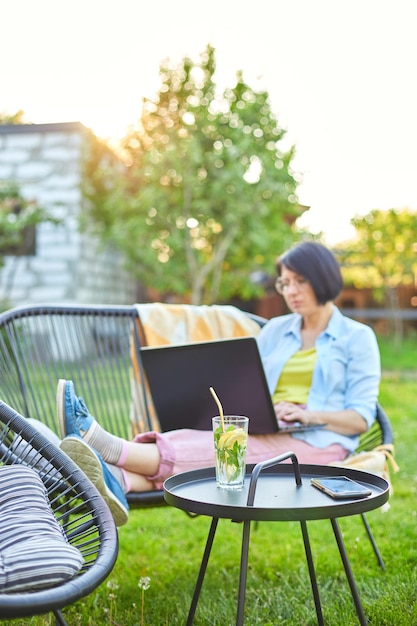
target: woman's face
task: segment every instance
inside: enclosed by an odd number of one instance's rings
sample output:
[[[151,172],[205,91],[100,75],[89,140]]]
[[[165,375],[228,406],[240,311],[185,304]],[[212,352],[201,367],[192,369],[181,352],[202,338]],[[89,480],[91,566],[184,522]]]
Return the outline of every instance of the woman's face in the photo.
[[[281,270],[281,274],[278,280],[279,287],[279,291],[283,296],[289,309],[293,312],[298,313],[303,316],[313,313],[319,306],[315,293],[310,283],[302,276],[290,270],[283,265]]]

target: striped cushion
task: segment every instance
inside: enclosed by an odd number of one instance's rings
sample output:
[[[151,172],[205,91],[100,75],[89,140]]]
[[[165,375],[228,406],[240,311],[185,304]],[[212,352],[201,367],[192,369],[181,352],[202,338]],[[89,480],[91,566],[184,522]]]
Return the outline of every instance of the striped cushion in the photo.
[[[45,488],[38,474],[26,466],[14,465],[0,467],[0,592],[29,590],[54,586],[74,576],[82,568],[83,558],[79,550],[69,544],[51,509]]]

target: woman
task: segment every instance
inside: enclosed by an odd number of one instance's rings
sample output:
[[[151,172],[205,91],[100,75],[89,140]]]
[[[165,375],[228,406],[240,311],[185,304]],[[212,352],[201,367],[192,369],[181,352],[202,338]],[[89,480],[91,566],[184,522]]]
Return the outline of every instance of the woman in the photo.
[[[254,463],[271,458],[289,450],[294,452],[301,463],[325,464],[343,459],[356,448],[360,434],[366,431],[374,420],[380,380],[380,360],[376,337],[370,327],[343,316],[333,303],[343,286],[340,268],[335,257],[326,247],[314,242],[303,242],[290,249],[278,259],[276,289],[284,298],[291,313],[271,319],[258,334],[258,344],[278,420],[311,424],[326,423],[326,427],[293,434],[281,433],[248,436],[247,463]],[[57,393],[57,410],[62,436],[69,438],[61,444],[67,453],[80,463],[80,450],[89,446],[111,467],[124,491],[144,491],[162,487],[163,480],[175,473],[214,465],[212,435],[211,431],[179,430],[162,433],[150,432],[139,435],[131,442],[120,439],[103,430],[89,413],[82,400],[76,397],[72,382],[60,380]],[[88,463],[83,467],[88,475]]]

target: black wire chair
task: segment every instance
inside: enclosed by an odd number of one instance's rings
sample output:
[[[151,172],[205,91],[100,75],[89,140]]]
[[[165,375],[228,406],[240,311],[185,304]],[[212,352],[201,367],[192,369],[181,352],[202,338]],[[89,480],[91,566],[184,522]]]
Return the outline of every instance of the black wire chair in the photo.
[[[358,453],[372,450],[378,446],[386,444],[393,444],[394,438],[392,427],[388,416],[382,406],[377,402],[376,414],[376,418],[371,427],[371,428],[360,436],[358,446],[355,452]]]
[[[0,464],[22,464],[35,470],[41,478],[46,489],[52,510],[61,525],[70,544],[76,546],[84,557],[84,564],[78,575],[56,586],[32,591],[0,592],[0,619],[10,619],[28,617],[51,612],[55,615],[56,623],[63,626],[67,624],[60,609],[88,595],[108,577],[115,563],[118,552],[118,540],[117,531],[110,511],[99,493],[82,471],[58,448],[50,442],[21,415],[4,402],[0,401]]]
[[[34,305],[16,307],[0,314],[0,398],[25,416],[40,420],[58,435],[58,423],[56,419],[55,397],[57,381],[61,378],[74,380],[92,414],[98,417],[101,425],[110,432],[120,437],[129,439],[133,437],[132,423],[142,424],[141,432],[154,429],[146,401],[146,394],[132,402],[132,383],[133,361],[137,363],[139,378],[144,379],[140,350],[142,343],[138,327],[138,310],[134,305]],[[148,508],[166,505],[161,489],[145,492],[128,492],[127,497],[130,508]],[[250,313],[245,314],[262,326],[266,320]]]
[[[354,454],[362,452],[371,451],[378,446],[389,445],[393,444],[394,438],[392,427],[388,416],[380,404],[377,402],[376,414],[376,418],[370,429],[362,435],[359,440],[359,444]],[[380,567],[385,570],[385,565],[368,521],[364,513],[361,516],[365,529]]]

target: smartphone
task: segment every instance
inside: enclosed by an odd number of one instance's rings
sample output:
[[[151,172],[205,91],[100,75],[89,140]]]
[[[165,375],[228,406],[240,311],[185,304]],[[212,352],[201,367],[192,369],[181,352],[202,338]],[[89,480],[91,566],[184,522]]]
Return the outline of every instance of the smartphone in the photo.
[[[344,476],[330,476],[332,477],[315,478],[311,478],[311,484],[333,498],[338,499],[349,499],[366,497],[372,494],[371,490],[356,482]]]

